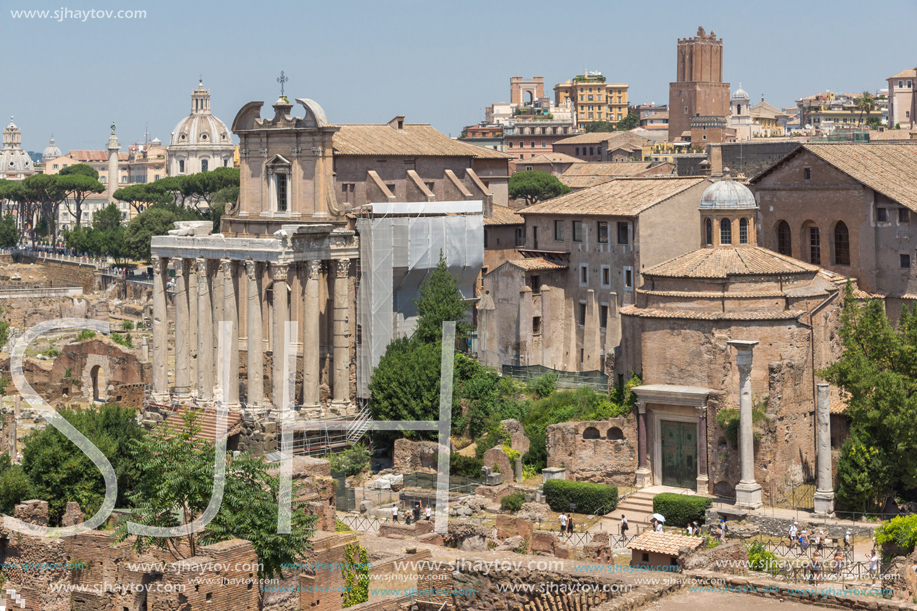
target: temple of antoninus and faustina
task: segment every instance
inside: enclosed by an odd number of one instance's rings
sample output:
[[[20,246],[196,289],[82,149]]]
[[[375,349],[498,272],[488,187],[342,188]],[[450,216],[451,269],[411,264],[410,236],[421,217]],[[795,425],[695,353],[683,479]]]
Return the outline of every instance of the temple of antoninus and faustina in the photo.
[[[469,164],[454,154],[432,170],[462,192],[461,201],[437,201],[431,190],[423,200],[406,196],[404,204],[397,202],[380,178],[387,160],[358,155],[339,159],[342,126],[329,125],[320,106],[311,100],[297,100],[305,114],[296,118],[292,105],[282,96],[274,105],[274,118],[260,118],[262,102],[250,102],[238,112],[231,130],[240,138],[240,193],[237,205],[227,207],[218,235],[213,233],[211,222],[177,222],[177,229],[152,239],[153,289],[153,401],[163,404],[193,402],[206,405],[218,396],[230,408],[262,416],[280,408],[285,374],[284,344],[292,345],[295,388],[290,404],[305,418],[352,414],[361,399],[366,398],[370,373],[392,338],[411,330],[416,313],[412,307],[419,285],[443,254],[467,298],[473,297],[473,284],[483,261],[482,200],[488,205],[488,193],[477,197],[461,184],[482,184]],[[385,129],[354,129],[351,141],[374,150],[388,145],[388,132],[396,142],[409,142],[401,124],[368,127]],[[228,389],[218,387],[219,322],[232,322]],[[354,187],[341,183],[341,176],[361,174],[369,187],[357,182],[368,204],[356,205],[345,197]],[[410,182],[417,172],[405,169],[404,154],[394,151],[388,164]],[[452,140],[425,125],[422,134],[433,132],[443,139],[417,146],[449,147]],[[295,337],[285,337],[286,321],[295,322]],[[458,163],[468,164],[464,176],[449,167]],[[389,197],[374,197],[371,189],[380,186]],[[363,134],[375,134],[376,142],[360,142]],[[415,184],[439,188],[435,182]],[[470,160],[474,155],[455,147]]]

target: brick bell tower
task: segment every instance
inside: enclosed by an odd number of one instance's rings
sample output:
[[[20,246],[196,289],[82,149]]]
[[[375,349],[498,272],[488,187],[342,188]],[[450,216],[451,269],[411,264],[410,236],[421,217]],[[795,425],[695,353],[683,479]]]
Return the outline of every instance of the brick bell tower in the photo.
[[[691,132],[690,119],[697,117],[729,117],[730,84],[722,82],[722,70],[723,46],[722,39],[717,39],[713,31],[708,35],[701,26],[695,37],[678,40],[677,64],[677,81],[670,83],[668,141],[673,142],[685,132]]]

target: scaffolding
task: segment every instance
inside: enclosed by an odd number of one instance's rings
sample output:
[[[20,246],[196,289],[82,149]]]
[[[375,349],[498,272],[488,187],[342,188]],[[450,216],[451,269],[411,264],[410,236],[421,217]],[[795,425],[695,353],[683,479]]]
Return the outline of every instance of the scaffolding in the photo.
[[[290,449],[291,454],[318,457],[341,451],[357,443],[365,434],[371,423],[371,417],[368,409],[364,408],[357,414],[353,415],[321,417],[307,421],[293,421],[283,427],[282,433],[288,431],[292,432],[292,445]]]

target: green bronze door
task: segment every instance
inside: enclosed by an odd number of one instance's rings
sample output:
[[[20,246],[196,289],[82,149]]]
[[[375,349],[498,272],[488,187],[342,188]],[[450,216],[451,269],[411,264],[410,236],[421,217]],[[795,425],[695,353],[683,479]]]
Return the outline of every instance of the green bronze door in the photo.
[[[697,470],[696,464],[697,454],[696,423],[661,420],[662,449],[662,485],[692,489],[696,486]]]

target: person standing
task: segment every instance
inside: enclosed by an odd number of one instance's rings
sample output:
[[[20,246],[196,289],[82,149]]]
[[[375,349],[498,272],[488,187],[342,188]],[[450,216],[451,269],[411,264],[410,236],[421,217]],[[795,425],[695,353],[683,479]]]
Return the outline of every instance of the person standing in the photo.
[[[565,533],[566,529],[567,520],[567,516],[563,513],[561,513],[558,518],[560,523],[560,532],[561,536]]]
[[[429,521],[431,517],[431,508],[429,504],[425,508],[425,521]]]
[[[822,566],[821,563],[821,558],[817,551],[812,558],[811,566],[813,585],[817,587],[819,584],[820,575]]]
[[[839,547],[837,547],[835,552],[834,559],[834,565],[835,571],[839,579],[844,562],[844,557],[843,553]]]
[[[847,550],[850,548],[852,539],[852,534],[850,530],[847,530],[844,537],[844,549]]]
[[[791,526],[789,530],[789,536],[790,542],[789,547],[792,549],[795,545],[797,539],[798,531],[798,522],[794,522]]]
[[[875,548],[869,553],[867,554],[868,562],[868,569],[870,576],[872,585],[875,585],[875,582],[878,571],[878,558]]]
[[[628,522],[626,516],[622,514],[620,529],[620,533],[623,537],[627,535],[628,526]]]
[[[799,537],[800,549],[804,554],[807,550],[809,545],[809,541],[807,531],[803,530]]]
[[[397,502],[392,508],[392,518],[393,522],[398,522],[398,507]]]

